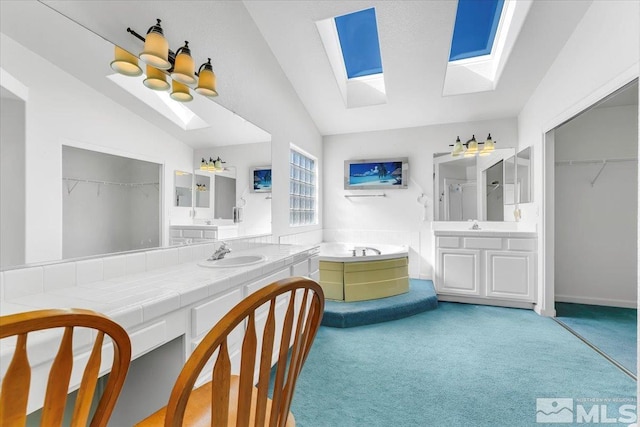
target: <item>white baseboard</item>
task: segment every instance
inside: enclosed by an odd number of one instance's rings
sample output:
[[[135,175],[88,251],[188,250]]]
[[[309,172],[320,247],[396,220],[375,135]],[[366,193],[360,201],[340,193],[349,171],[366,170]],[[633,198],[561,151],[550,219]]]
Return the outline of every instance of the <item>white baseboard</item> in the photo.
[[[610,299],[602,298],[598,298],[579,296],[561,295],[555,294],[555,302],[577,303],[581,304],[605,306],[627,308],[637,308],[637,301],[631,300]]]

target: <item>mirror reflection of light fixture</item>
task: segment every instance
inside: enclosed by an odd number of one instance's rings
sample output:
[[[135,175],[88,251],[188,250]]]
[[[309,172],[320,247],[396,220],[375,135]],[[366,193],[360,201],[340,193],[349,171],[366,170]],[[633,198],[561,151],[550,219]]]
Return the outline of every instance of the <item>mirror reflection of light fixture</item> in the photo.
[[[147,64],[146,69],[146,77],[143,82],[144,85],[149,88],[154,90],[165,91],[169,89],[170,85],[167,81],[166,74],[162,71]]]
[[[170,86],[166,79],[169,74],[173,81],[173,90],[170,98],[180,102],[190,102],[193,98],[190,92],[190,88],[197,83],[196,92],[207,97],[219,96],[216,90],[216,79],[210,59],[199,67],[198,72],[194,71],[194,61],[187,41],[176,53],[170,50],[161,26],[161,20],[157,18],[157,24],[149,28],[145,38],[130,28],[126,30],[144,43],[143,51],[138,57],[147,64],[147,77],[144,81],[145,86],[154,90],[167,90]],[[142,70],[138,65],[138,58],[116,45],[115,58],[111,63],[111,68],[118,73],[129,76],[138,76],[142,74]]]
[[[111,68],[115,71],[121,74],[134,77],[142,75],[142,70],[138,64],[138,58],[132,54],[118,46],[115,46],[114,59],[110,64]]]
[[[174,80],[186,85],[192,85],[196,83],[196,79],[194,75],[194,61],[191,56],[191,52],[188,46],[188,41],[185,41],[185,45],[176,51],[175,65],[170,77]]]
[[[143,52],[138,57],[146,63],[162,70],[169,70],[172,65],[169,59],[169,47],[168,42],[164,36],[161,26],[161,20],[157,18],[157,24],[149,28],[145,39]]]
[[[198,83],[198,87],[194,90],[199,94],[210,97],[214,97],[218,95],[216,88],[216,77],[213,71],[211,63],[211,58],[208,58],[208,62],[201,65],[198,71],[199,76]]]
[[[170,95],[171,98],[179,102],[188,102],[194,98],[191,94],[188,86],[177,81],[178,80],[172,80],[172,91]]]

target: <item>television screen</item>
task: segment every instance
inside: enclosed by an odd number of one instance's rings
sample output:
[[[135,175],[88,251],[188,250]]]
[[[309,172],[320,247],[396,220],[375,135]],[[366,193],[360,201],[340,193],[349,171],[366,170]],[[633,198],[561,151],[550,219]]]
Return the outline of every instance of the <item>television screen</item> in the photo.
[[[349,160],[345,161],[345,189],[404,189],[408,187],[408,158],[398,158],[394,159],[370,160]]]
[[[270,165],[265,167],[260,167],[252,168],[252,177],[253,183],[252,192],[271,192],[272,186],[272,171]]]

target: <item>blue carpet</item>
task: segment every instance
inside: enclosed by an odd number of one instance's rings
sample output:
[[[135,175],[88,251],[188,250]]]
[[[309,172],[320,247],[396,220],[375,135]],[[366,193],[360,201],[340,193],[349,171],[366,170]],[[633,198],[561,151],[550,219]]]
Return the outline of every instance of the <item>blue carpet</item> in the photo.
[[[299,427],[404,427],[507,426],[511,427],[540,426],[536,422],[536,398],[582,398],[633,399],[636,394],[636,382],[592,350],[552,319],[541,317],[529,310],[440,302],[438,309],[393,321],[346,329],[321,327],[299,378],[291,409]]]
[[[623,308],[567,303],[556,303],[556,318],[580,335],[593,345],[626,368],[637,375],[637,310],[629,308]]]
[[[432,280],[424,280],[410,279],[409,292],[399,295],[373,300],[353,302],[326,301],[324,315],[322,321],[323,326],[337,327],[342,328],[358,326],[395,320],[437,308],[438,300]]]

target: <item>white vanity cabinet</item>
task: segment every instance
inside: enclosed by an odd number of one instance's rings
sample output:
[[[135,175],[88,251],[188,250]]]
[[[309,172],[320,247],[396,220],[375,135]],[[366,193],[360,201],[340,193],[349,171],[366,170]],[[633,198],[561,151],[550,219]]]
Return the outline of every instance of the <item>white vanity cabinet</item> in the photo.
[[[436,249],[435,284],[439,299],[447,301],[469,302],[531,308],[535,300],[535,272],[536,234],[527,232],[463,231],[447,231],[437,230],[435,234]]]

